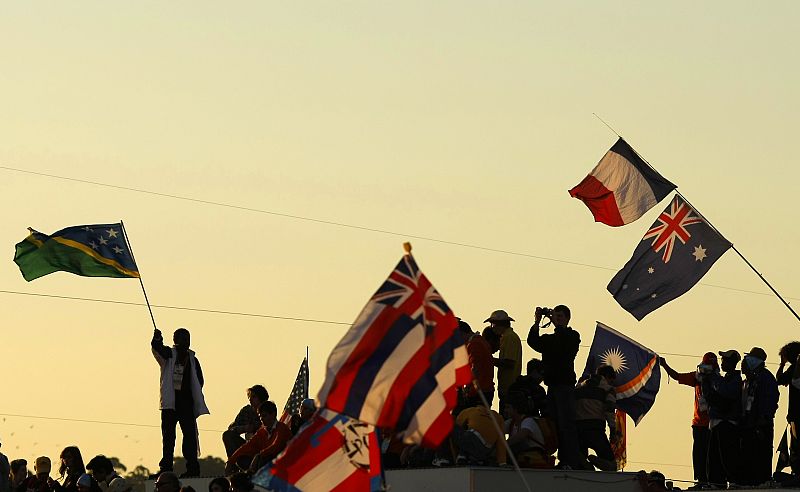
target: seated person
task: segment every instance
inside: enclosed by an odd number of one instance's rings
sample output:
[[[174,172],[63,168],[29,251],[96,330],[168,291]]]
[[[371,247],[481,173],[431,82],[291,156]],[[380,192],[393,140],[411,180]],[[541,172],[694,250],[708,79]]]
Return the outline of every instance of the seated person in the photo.
[[[234,420],[229,426],[227,431],[223,432],[222,437],[228,457],[256,433],[261,425],[257,412],[257,410],[261,404],[269,400],[269,395],[267,390],[261,385],[256,385],[247,389],[247,396],[249,403],[240,410]],[[240,436],[244,433],[244,438]]]
[[[518,393],[510,393],[509,401],[506,405],[506,412],[510,417],[505,423],[505,431],[508,436],[507,442],[513,453],[520,467],[533,468],[553,468],[555,461],[552,453],[548,451],[549,445],[542,430],[534,418],[526,414],[528,406],[525,396]]]
[[[229,457],[225,470],[227,476],[233,473],[239,468],[243,468],[252,474],[273,459],[281,452],[292,437],[291,432],[287,425],[277,420],[277,408],[273,401],[266,401],[258,407],[258,414],[262,424],[253,437],[248,440]],[[248,461],[249,465],[245,466]]]
[[[528,415],[535,417],[539,417],[546,413],[547,403],[546,390],[542,387],[544,366],[541,360],[535,358],[528,361],[526,368],[526,375],[518,377],[516,381],[509,387],[509,393],[516,392],[524,394],[528,402]]]
[[[290,423],[290,429],[294,437],[296,435],[304,425],[310,421],[316,411],[315,400],[306,398],[301,404],[299,410],[299,414],[293,414]]]
[[[489,410],[484,406],[474,406],[465,409],[459,413],[452,436],[452,440],[458,454],[456,464],[489,464],[505,465],[507,455],[504,440],[505,436],[498,431],[504,426],[502,418],[498,413]]]
[[[614,384],[616,373],[612,367],[607,365],[598,366],[595,374],[579,383],[575,390],[576,408],[576,425],[578,433],[579,448],[582,458],[601,470],[608,471],[616,471],[616,464],[611,446],[605,431],[605,426],[607,422],[612,435],[616,433],[615,407],[616,395]],[[588,456],[588,449],[595,450],[596,456]]]

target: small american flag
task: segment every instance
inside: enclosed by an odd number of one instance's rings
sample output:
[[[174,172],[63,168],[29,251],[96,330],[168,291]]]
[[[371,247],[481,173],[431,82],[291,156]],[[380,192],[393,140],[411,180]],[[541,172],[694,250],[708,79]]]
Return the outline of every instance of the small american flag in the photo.
[[[309,378],[309,371],[307,358],[304,358],[302,362],[291,393],[286,403],[280,419],[285,424],[289,425],[292,415],[299,413],[301,403],[308,398]]]

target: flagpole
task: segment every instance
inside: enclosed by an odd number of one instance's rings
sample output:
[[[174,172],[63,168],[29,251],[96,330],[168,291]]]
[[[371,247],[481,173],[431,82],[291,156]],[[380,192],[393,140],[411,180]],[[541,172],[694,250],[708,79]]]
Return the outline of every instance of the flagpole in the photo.
[[[142,291],[148,308],[151,319],[154,329],[158,329],[155,321],[154,316],[141,276],[141,272],[139,270],[139,279]],[[122,220],[120,220],[121,227],[129,252],[134,263],[136,264],[138,270],[138,264],[135,259],[132,249],[124,224]]]
[[[499,440],[502,441],[507,451],[507,457],[510,458],[513,465],[525,487],[528,492],[532,491],[522,472],[512,450],[511,449],[507,441],[504,437],[505,434],[498,424],[492,413],[491,408],[485,396],[479,387],[477,380],[473,379],[473,385],[478,395],[489,414],[489,419],[492,423],[498,433]]]
[[[780,294],[767,280],[732,243],[728,241],[731,248],[746,264],[766,285],[778,298],[795,317],[800,322],[800,316]],[[725,238],[715,226],[702,215],[697,208],[692,205],[689,201],[676,187],[675,192],[680,197],[708,224],[720,237]],[[591,113],[621,139],[625,140],[619,133],[599,116],[595,113]],[[635,152],[650,169],[659,174],[657,170],[637,151],[631,146],[630,148]]]
[[[729,242],[731,248],[746,264],[767,286],[778,298],[795,317],[800,322],[800,316],[780,294],[767,280],[732,243]],[[685,196],[676,190],[676,194],[682,198],[717,234],[724,238],[724,237],[714,225],[697,210]]]
[[[309,346],[306,346],[306,364],[308,369],[307,374],[307,389],[311,388],[310,387],[310,376],[309,355]]]

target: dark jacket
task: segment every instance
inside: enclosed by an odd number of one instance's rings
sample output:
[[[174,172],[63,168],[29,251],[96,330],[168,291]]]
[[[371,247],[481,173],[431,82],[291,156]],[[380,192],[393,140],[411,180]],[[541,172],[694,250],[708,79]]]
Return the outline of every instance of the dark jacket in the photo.
[[[778,405],[779,395],[778,387],[776,379],[767,368],[762,365],[754,371],[754,374],[744,383],[743,400],[743,412],[742,425],[746,427],[767,426],[772,427]]]
[[[718,419],[739,422],[742,414],[742,393],[743,383],[740,371],[734,370],[726,373],[724,377],[717,373],[711,374],[704,378],[702,385],[703,393],[709,407],[709,415],[710,419]]]
[[[787,418],[787,422],[800,422],[800,390],[791,384],[795,370],[795,364],[791,363],[785,371],[779,370],[776,376],[777,384],[784,386],[788,386],[788,397],[789,395]]]
[[[553,334],[540,335],[538,327],[534,325],[529,332],[527,343],[531,348],[541,353],[544,370],[544,382],[548,387],[554,385],[576,385],[576,376],[574,370],[574,361],[580,345],[580,336],[578,332],[569,327],[556,327]]]
[[[518,377],[516,381],[509,387],[508,396],[516,393],[523,394],[528,404],[528,412],[530,416],[537,417],[544,416],[547,412],[547,399],[545,389],[531,376],[525,375]]]

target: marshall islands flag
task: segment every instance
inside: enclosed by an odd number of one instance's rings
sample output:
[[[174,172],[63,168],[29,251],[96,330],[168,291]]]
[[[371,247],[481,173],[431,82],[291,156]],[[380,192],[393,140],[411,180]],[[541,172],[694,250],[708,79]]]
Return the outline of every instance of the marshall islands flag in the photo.
[[[81,276],[96,277],[139,278],[138,269],[130,253],[121,223],[74,226],[63,229],[51,235],[47,235],[29,228],[29,236],[16,245],[14,260],[26,281],[30,281],[57,271],[65,271]]]
[[[660,387],[660,372],[657,354],[637,342],[597,321],[597,326],[583,375],[584,378],[594,373],[600,365],[610,365],[616,372],[616,388],[617,408],[630,415],[636,426],[652,406]]]

